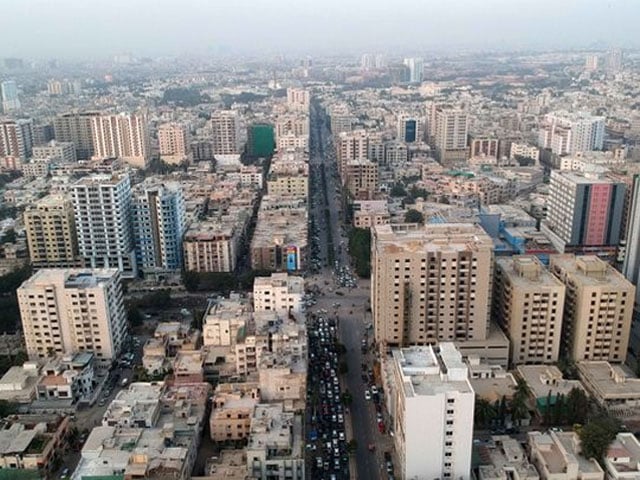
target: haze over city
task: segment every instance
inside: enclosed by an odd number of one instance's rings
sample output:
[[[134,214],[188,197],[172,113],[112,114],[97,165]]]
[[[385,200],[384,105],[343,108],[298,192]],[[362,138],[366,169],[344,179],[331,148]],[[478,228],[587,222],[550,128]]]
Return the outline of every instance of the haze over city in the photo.
[[[640,3],[633,0],[454,0],[446,1],[324,0],[221,1],[187,0],[178,2],[166,0],[119,0],[103,1],[63,0],[55,2],[44,0],[4,1],[2,15],[5,20],[0,35],[3,54],[15,56],[69,58],[99,58],[125,52],[143,56],[223,54],[324,53],[353,53],[360,49],[419,51],[450,51],[458,49],[491,49],[508,50],[638,46],[637,24],[640,17]]]
[[[0,33],[0,480],[640,480],[640,20],[640,0],[323,0],[4,0]]]

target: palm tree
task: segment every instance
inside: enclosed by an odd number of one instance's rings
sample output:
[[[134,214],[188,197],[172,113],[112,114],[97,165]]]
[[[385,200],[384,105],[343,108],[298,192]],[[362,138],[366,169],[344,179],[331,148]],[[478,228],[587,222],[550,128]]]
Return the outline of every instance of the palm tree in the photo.
[[[514,388],[514,393],[511,404],[511,411],[513,419],[517,421],[527,418],[528,414],[528,402],[532,394],[532,391],[527,383],[523,378],[519,378],[515,387]]]
[[[497,416],[497,412],[495,406],[485,399],[481,398],[477,398],[475,406],[475,424],[480,427],[488,427],[491,423]]]

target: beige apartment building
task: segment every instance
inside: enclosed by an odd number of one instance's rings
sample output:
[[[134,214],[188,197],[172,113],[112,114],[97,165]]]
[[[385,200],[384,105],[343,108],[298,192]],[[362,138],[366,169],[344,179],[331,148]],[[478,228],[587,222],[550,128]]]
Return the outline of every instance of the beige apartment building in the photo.
[[[121,113],[91,117],[91,123],[94,152],[94,157],[99,159],[120,158],[124,161],[140,168],[145,167],[149,158],[149,139],[146,115],[136,113],[130,114]]]
[[[60,194],[52,194],[27,207],[24,213],[24,220],[31,262],[35,268],[48,267],[77,267],[82,266],[82,260],[78,254],[78,245],[75,226],[73,205],[71,200]]]
[[[17,289],[21,317],[27,351],[30,359],[47,358],[68,353],[89,352],[94,353],[99,367],[108,367],[115,358],[120,354],[125,337],[127,323],[120,275],[117,269],[44,269],[37,272]]]
[[[253,410],[260,401],[259,385],[255,382],[247,382],[245,383],[224,383],[217,385],[214,393],[210,418],[210,437],[215,442],[228,442],[241,441],[248,438],[250,433]]]
[[[568,253],[567,255],[552,255],[550,259],[550,269],[566,286],[566,298],[563,323],[564,348],[569,357],[576,362],[587,360],[600,360],[615,363],[623,362],[626,357],[631,325],[635,291],[635,287],[610,265],[595,256],[576,256]]]
[[[354,199],[360,199],[367,200],[372,199],[378,188],[378,165],[366,159],[359,159],[357,160],[351,160],[346,163],[343,179],[346,186],[349,192]]]
[[[296,197],[306,199],[308,195],[308,175],[303,172],[299,172],[296,174],[288,174],[270,173],[267,179],[267,187],[268,195],[276,197]]]
[[[228,227],[214,223],[202,222],[191,226],[185,234],[183,241],[183,251],[184,267],[186,271],[203,272],[232,272],[235,268],[238,236],[232,227]]]
[[[336,147],[336,153],[340,176],[344,179],[344,172],[348,161],[368,158],[369,135],[367,131],[363,130],[357,130],[355,131],[342,132],[338,134],[334,132]]]
[[[159,126],[158,133],[158,139],[159,153],[162,160],[168,163],[179,163],[188,160],[189,147],[187,137],[186,129],[181,125],[174,123],[170,123]]]
[[[214,155],[232,155],[240,153],[241,141],[241,131],[240,120],[236,111],[230,110],[222,110],[214,113],[211,118],[211,124],[213,139],[213,151]]]
[[[484,340],[487,336],[492,290],[493,242],[480,226],[472,224],[442,224],[422,226],[415,224],[399,224],[395,225],[380,225],[372,227],[372,271],[371,302],[376,341],[390,346],[425,345],[445,341]]]
[[[92,125],[93,119],[101,116],[99,112],[72,112],[57,116],[53,121],[54,134],[57,142],[72,142],[75,148],[77,160],[87,160],[93,157],[95,151],[94,147]]]
[[[565,285],[549,272],[536,256],[519,256],[498,258],[496,262],[494,292],[494,316],[508,334],[511,344],[511,365],[556,363],[559,358],[565,290]]]

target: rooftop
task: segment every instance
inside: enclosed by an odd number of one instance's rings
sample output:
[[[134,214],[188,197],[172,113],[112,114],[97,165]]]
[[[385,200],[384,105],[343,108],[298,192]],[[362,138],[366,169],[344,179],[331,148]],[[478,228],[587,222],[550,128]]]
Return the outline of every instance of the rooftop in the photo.
[[[462,360],[462,356],[452,343],[446,342],[440,344],[438,352],[433,346],[416,346],[392,350],[394,368],[400,373],[404,388],[405,397],[411,397],[423,395],[437,395],[449,391],[474,392],[467,378],[468,370],[466,365]]]
[[[375,248],[379,251],[390,252],[403,251],[432,251],[436,250],[445,251],[479,251],[484,250],[493,251],[493,243],[491,239],[479,225],[462,223],[450,224],[430,224],[423,226],[415,224],[393,224],[379,225],[372,227],[375,240]]]
[[[550,255],[550,269],[554,272],[558,272],[560,277],[567,276],[583,287],[601,287],[606,286],[612,289],[634,289],[633,285],[619,272],[611,266],[596,256],[591,255],[577,256],[570,254]]]

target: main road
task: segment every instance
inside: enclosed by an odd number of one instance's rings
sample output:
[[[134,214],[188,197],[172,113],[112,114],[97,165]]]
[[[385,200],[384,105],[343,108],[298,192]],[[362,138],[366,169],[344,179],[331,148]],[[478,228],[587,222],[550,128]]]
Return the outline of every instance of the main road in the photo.
[[[368,325],[371,321],[369,310],[369,300],[370,292],[368,279],[358,279],[355,288],[340,287],[333,262],[327,260],[333,260],[340,266],[349,266],[348,242],[342,220],[341,187],[338,176],[333,143],[323,115],[316,105],[312,105],[310,127],[310,153],[311,181],[314,185],[311,215],[319,230],[321,256],[327,266],[317,274],[309,277],[308,284],[317,286],[322,291],[313,310],[323,309],[339,319],[339,339],[346,349],[345,358],[349,371],[342,377],[343,389],[351,394],[352,399],[347,420],[351,422],[351,436],[356,442],[355,461],[357,468],[357,478],[375,480],[385,477],[383,457],[384,451],[392,449],[392,439],[386,434],[379,433],[376,418],[376,413],[372,400],[365,400],[365,390],[369,387],[362,379],[362,364],[372,367],[373,353],[361,353],[361,341],[367,337]],[[367,450],[370,443],[376,446],[374,453]],[[329,211],[328,225],[325,211]],[[333,255],[328,251],[333,247]],[[324,183],[321,179],[324,170]]]

